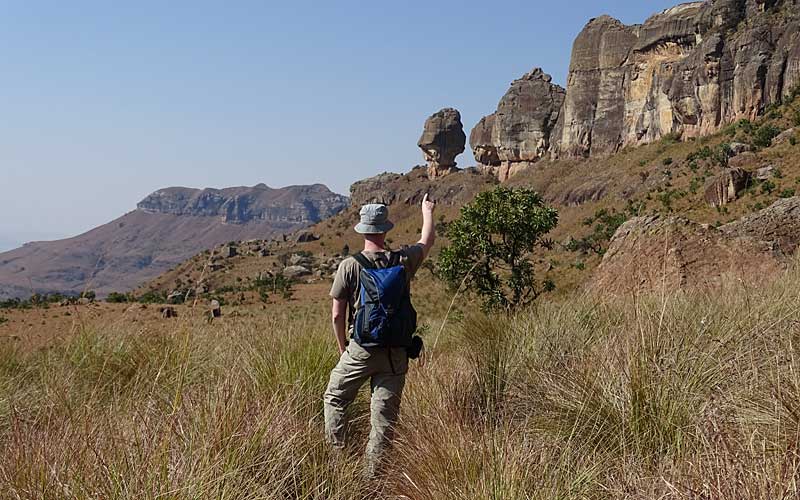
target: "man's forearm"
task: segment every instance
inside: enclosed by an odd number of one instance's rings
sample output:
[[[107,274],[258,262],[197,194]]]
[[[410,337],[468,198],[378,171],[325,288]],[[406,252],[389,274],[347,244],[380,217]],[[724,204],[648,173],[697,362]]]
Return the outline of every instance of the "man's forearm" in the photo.
[[[337,346],[340,354],[343,353],[346,347],[346,327],[344,315],[340,317],[333,317],[333,328],[335,337],[337,342]]]
[[[424,253],[426,257],[435,243],[435,226],[432,213],[423,213],[423,224],[420,241],[418,242],[424,247]]]

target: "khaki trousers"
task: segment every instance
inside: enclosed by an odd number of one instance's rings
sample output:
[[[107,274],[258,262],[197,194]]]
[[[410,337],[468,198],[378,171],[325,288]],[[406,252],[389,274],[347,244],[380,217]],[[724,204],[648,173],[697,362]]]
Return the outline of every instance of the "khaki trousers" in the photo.
[[[336,448],[343,448],[346,442],[347,408],[355,399],[360,388],[369,378],[371,391],[371,430],[366,450],[367,472],[373,475],[377,472],[386,450],[391,442],[393,431],[398,419],[402,392],[408,367],[408,358],[405,348],[363,348],[352,340],[331,373],[329,383],[324,395],[325,434],[329,442]]]

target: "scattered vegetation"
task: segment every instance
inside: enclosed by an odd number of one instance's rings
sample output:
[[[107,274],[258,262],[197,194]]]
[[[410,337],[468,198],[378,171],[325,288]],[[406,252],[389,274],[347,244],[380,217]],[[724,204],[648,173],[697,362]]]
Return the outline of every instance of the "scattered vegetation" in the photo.
[[[571,238],[566,245],[566,250],[585,254],[590,253],[595,253],[601,256],[605,251],[605,245],[612,237],[618,228],[628,219],[630,212],[634,211],[634,204],[629,204],[628,213],[618,212],[611,210],[602,209],[596,212],[593,217],[588,218],[583,221],[583,225],[593,228],[590,234],[579,239]]]

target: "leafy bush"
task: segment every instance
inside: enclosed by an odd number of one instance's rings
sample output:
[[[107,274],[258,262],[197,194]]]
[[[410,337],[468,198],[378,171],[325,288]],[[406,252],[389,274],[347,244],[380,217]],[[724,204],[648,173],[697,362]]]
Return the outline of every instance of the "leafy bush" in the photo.
[[[753,140],[753,146],[762,149],[771,146],[773,140],[780,132],[780,130],[771,124],[764,124],[754,133]]]
[[[285,299],[290,299],[293,295],[293,281],[280,274],[275,274],[277,275],[263,277],[261,276],[257,277],[254,281],[252,289],[256,291],[263,302],[267,301],[270,294],[278,294]]]
[[[782,191],[779,195],[780,198],[787,198],[794,197],[796,193],[796,190],[792,188],[787,188]]]
[[[529,254],[540,246],[549,244],[541,239],[558,224],[557,210],[545,206],[540,196],[532,190],[498,187],[493,190],[481,193],[469,204],[463,207],[458,218],[449,225],[447,235],[451,244],[443,249],[439,258],[439,275],[453,288],[460,288],[462,284],[482,298],[484,309],[516,309],[536,299],[542,290],[536,284],[533,265]]]
[[[593,217],[588,218],[583,221],[583,225],[588,226],[593,226],[592,232],[588,235],[579,239],[571,238],[565,247],[569,251],[585,253],[593,252],[602,255],[605,251],[604,244],[609,241],[617,230],[628,218],[627,214],[603,209],[595,213]]]
[[[775,183],[769,180],[767,180],[761,183],[761,190],[763,194],[769,194],[773,192],[776,188],[777,187]]]
[[[113,303],[125,303],[133,301],[133,297],[129,294],[114,292],[110,292],[106,299],[106,302]]]
[[[136,298],[137,302],[145,304],[163,304],[167,302],[167,296],[165,292],[161,291],[150,290]]]

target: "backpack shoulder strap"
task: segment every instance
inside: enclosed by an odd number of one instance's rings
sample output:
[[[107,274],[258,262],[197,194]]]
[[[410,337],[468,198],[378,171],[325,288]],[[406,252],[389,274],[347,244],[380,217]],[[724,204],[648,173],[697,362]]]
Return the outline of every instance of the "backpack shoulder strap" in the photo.
[[[376,268],[375,264],[368,259],[361,253],[357,253],[352,255],[356,262],[362,266],[362,268],[369,269],[374,269]]]
[[[394,251],[392,252],[391,252],[388,259],[389,265],[389,267],[393,267],[397,266],[402,265],[402,263],[403,253],[399,251]]]

